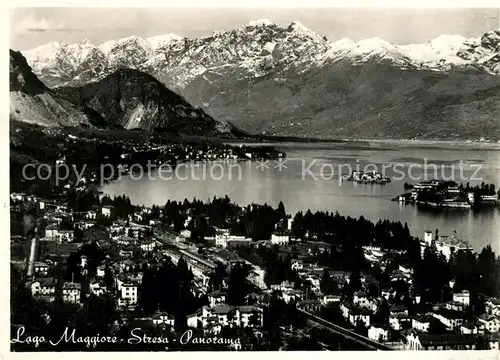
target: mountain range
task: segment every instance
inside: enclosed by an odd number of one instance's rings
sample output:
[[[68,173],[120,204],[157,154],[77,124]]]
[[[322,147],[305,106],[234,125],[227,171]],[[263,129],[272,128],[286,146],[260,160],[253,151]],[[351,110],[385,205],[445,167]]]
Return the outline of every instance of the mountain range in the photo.
[[[12,119],[44,126],[76,126],[80,125],[111,128],[140,129],[166,132],[177,135],[181,134],[192,135],[230,135],[238,130],[227,123],[214,120],[201,109],[193,107],[182,97],[168,89],[154,77],[138,70],[125,68],[117,70],[98,81],[76,87],[59,87],[51,90],[35,75],[22,54],[11,50],[10,55],[10,114]]]
[[[344,39],[333,42],[296,22],[284,27],[267,20],[257,20],[233,30],[214,32],[211,36],[194,39],[168,34],[145,39],[134,36],[98,45],[85,41],[70,45],[54,42],[23,52],[35,73],[50,87],[79,86],[102,79],[118,69],[129,68],[147,72],[181,95],[190,103],[201,108],[215,119],[231,123],[250,132],[273,135],[290,135],[343,138],[387,138],[500,139],[500,30],[490,31],[477,38],[467,38],[456,35],[443,35],[424,44],[395,45],[378,38],[355,41]]]

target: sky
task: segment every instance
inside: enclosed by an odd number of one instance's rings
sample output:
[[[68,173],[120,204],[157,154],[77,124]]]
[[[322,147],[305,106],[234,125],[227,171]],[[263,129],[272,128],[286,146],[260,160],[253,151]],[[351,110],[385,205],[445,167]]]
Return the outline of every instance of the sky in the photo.
[[[146,37],[163,34],[172,33],[190,38],[208,36],[215,30],[227,30],[240,27],[252,20],[267,19],[281,25],[287,25],[294,21],[298,21],[309,28],[333,41],[348,37],[356,41],[366,38],[378,37],[396,44],[422,43],[443,34],[457,34],[467,37],[476,37],[487,31],[500,28],[500,9],[469,9],[465,8],[419,9],[378,8],[326,8],[306,9],[294,8],[284,9],[275,8],[269,9],[249,8],[245,9],[229,8],[221,9],[179,8],[50,8],[19,8],[11,10],[10,23],[10,46],[15,50],[27,50],[54,40],[70,44],[86,39],[97,45],[109,40],[135,35]]]

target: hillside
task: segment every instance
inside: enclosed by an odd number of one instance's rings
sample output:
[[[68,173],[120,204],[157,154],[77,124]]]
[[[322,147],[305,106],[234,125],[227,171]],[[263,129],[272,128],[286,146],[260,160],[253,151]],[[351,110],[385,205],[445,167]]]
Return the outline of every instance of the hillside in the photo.
[[[10,64],[9,69],[10,91],[10,118],[14,120],[51,127],[66,126],[90,125],[93,121],[98,121],[98,117],[87,109],[77,106],[67,101],[45,86],[32,71],[26,60],[21,53],[10,50]]]
[[[388,64],[370,63],[353,66],[349,65],[313,70],[298,75],[289,70],[286,81],[278,81],[269,75],[258,80],[240,79],[234,74],[220,75],[197,79],[185,88],[184,92],[190,94],[190,100],[194,103],[202,103],[211,98],[211,112],[214,117],[233,122],[245,130],[262,132],[271,135],[296,135],[333,138],[391,138],[478,139],[482,137],[495,140],[500,139],[500,77],[478,72],[455,70],[444,74],[430,71],[402,70]]]
[[[94,83],[90,83],[80,87],[61,87],[54,90],[60,95],[75,105],[89,107],[101,115],[107,127],[122,127],[126,129],[139,129],[161,131],[191,135],[197,134],[204,135],[230,134],[233,128],[230,124],[217,121],[210,117],[202,110],[193,107],[180,96],[169,90],[161,83],[153,77],[140,71],[131,69],[121,69]]]

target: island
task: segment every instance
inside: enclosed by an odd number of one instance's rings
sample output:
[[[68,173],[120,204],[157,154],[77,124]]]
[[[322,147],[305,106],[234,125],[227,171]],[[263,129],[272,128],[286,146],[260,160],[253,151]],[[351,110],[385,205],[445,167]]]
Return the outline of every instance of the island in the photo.
[[[358,182],[356,183],[371,184],[386,184],[391,182],[391,179],[387,177],[380,173],[374,171],[368,172],[359,171],[355,171],[350,175],[343,178],[344,180]]]
[[[496,192],[494,184],[481,183],[480,185],[472,186],[468,183],[466,185],[452,181],[446,181],[437,179],[433,179],[429,181],[421,181],[414,185],[405,183],[405,192],[392,200],[407,204],[418,204],[436,208],[464,208],[468,209],[489,206],[497,206],[500,202],[500,191]]]

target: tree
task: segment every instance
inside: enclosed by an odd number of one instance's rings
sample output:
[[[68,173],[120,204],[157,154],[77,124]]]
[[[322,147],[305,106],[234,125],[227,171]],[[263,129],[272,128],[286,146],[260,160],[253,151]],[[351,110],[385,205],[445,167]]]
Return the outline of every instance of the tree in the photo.
[[[105,265],[104,274],[104,283],[105,283],[107,288],[110,289],[114,286],[114,281],[112,272],[108,264]]]
[[[226,269],[225,268],[223,264],[219,262],[216,262],[216,267],[210,277],[209,284],[211,291],[220,290],[223,288],[223,280],[227,275]]]
[[[230,310],[227,314],[227,320],[230,327],[232,327],[234,319],[235,319],[235,310],[233,309],[234,310]]]
[[[347,287],[349,292],[349,295],[353,295],[355,292],[361,289],[361,275],[359,269],[355,268],[351,273],[349,283]]]
[[[380,323],[388,325],[389,323],[390,312],[389,305],[386,299],[382,298],[379,308],[378,308],[373,320],[374,323]]]
[[[364,321],[360,320],[359,319],[356,323],[355,328],[355,332],[363,336],[368,336],[368,330],[366,326]]]
[[[227,303],[230,305],[239,306],[245,304],[246,290],[246,280],[249,273],[248,267],[244,264],[237,263],[232,269],[229,276],[227,292]]]
[[[430,334],[442,334],[447,332],[447,328],[446,327],[442,322],[437,319],[434,318],[430,320],[430,322],[428,332]]]
[[[495,259],[495,254],[492,250],[491,245],[484,247],[478,256],[477,263],[479,273],[481,278],[479,291],[488,296],[495,296],[499,293],[499,289],[500,285],[499,282],[500,278],[499,269],[499,261]]]
[[[488,339],[483,336],[478,336],[476,340],[476,346],[475,350],[490,350],[490,345]]]
[[[336,285],[329,273],[328,269],[324,269],[321,280],[320,281],[320,289],[323,294],[327,295],[331,294],[335,291],[336,287]]]

